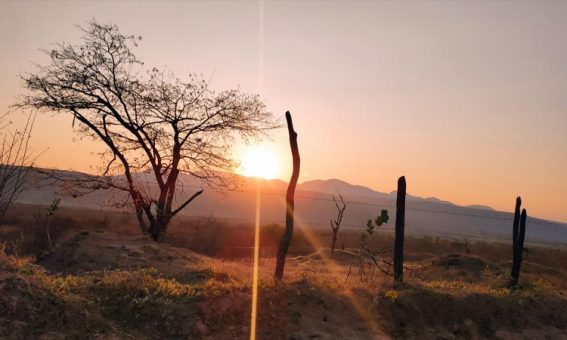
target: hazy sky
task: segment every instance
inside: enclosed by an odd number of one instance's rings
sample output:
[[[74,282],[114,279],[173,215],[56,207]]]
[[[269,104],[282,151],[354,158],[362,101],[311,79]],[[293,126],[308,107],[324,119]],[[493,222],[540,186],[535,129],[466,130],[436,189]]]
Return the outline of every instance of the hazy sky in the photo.
[[[178,75],[194,71],[212,79],[212,87],[218,89],[239,87],[250,92],[261,92],[269,109],[279,116],[291,109],[298,134],[302,161],[302,180],[337,178],[383,191],[394,191],[397,177],[404,174],[408,181],[408,191],[419,196],[434,196],[461,204],[486,204],[501,210],[512,210],[516,194],[522,196],[530,214],[567,222],[567,2],[343,2],[158,2],[0,2],[0,111],[6,110],[16,94],[24,92],[17,74],[33,70],[31,63],[46,61],[39,50],[59,41],[78,42],[79,33],[74,25],[86,23],[90,18],[118,24],[123,32],[142,35],[143,39],[136,53],[147,65],[168,68]],[[34,137],[34,148],[39,151],[49,148],[40,159],[40,165],[89,171],[96,159],[90,154],[98,148],[93,143],[73,141],[70,119],[43,115],[38,120]],[[279,154],[284,164],[289,162],[286,131],[280,130],[269,147]],[[288,180],[289,168],[285,165],[280,177]]]

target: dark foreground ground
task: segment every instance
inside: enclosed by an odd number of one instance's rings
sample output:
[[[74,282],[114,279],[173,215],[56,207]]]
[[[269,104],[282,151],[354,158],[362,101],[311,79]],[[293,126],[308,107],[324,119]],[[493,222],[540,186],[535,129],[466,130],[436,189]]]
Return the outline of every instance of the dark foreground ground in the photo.
[[[181,225],[172,227],[170,238],[161,243],[154,243],[138,235],[135,229],[121,228],[107,221],[91,218],[89,224],[79,219],[69,221],[61,217],[60,222],[55,221],[53,229],[60,230],[53,249],[45,249],[39,231],[33,240],[30,231],[42,229],[15,225],[2,227],[3,250],[0,254],[0,338],[17,339],[61,339],[65,338],[138,339],[168,338],[245,339],[249,337],[252,268],[247,227],[241,226],[240,233],[229,234],[232,229],[211,219],[193,222],[191,232],[180,233]],[[284,282],[277,284],[272,281],[274,262],[268,246],[278,239],[281,227],[268,226],[263,229],[264,256],[260,264],[258,339],[365,339],[388,338],[433,339],[472,339],[489,338],[512,339],[566,339],[567,333],[567,253],[556,249],[528,246],[518,291],[505,289],[510,266],[509,245],[499,243],[440,240],[435,237],[408,238],[406,245],[406,285],[394,291],[390,276],[382,274],[367,258],[361,258],[357,249],[347,247],[359,234],[344,232],[343,238],[347,246],[331,255],[325,245],[329,234],[300,232],[289,259]],[[391,235],[378,233],[372,243],[373,249],[382,249],[385,259],[390,257]],[[18,230],[27,230],[30,234],[18,237]],[[74,225],[65,229],[56,223]],[[219,239],[213,244],[215,232]]]

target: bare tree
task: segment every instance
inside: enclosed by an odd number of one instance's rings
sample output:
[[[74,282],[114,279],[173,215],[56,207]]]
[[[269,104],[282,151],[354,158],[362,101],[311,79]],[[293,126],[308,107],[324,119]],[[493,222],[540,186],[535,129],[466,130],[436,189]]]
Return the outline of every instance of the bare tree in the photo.
[[[103,157],[102,173],[92,188],[113,188],[125,191],[134,207],[141,230],[157,241],[165,232],[169,221],[204,191],[202,189],[184,198],[176,188],[181,174],[188,174],[198,178],[208,187],[221,187],[227,184],[225,174],[235,167],[229,148],[237,135],[246,141],[264,136],[266,130],[277,125],[258,96],[245,94],[239,90],[215,92],[210,89],[208,82],[193,74],[183,81],[166,72],[153,68],[144,75],[139,72],[143,64],[134,54],[132,50],[142,38],[120,33],[117,25],[101,24],[93,20],[83,30],[83,41],[81,45],[59,44],[52,51],[46,51],[50,58],[50,63],[39,67],[37,72],[24,75],[23,79],[30,94],[22,97],[17,105],[72,115],[74,128],[82,135],[103,142],[107,147]],[[109,175],[122,174],[119,181]],[[158,189],[152,191],[147,182]]]
[[[0,116],[0,137],[1,141],[0,150],[0,220],[2,220],[6,213],[15,201],[20,193],[24,190],[36,156],[31,152],[29,144],[35,119],[35,113],[29,113],[25,122],[22,128],[12,130],[8,127],[12,124],[8,120],[10,112]]]
[[[331,227],[333,232],[331,247],[331,253],[334,253],[334,250],[336,245],[337,237],[340,226],[342,222],[343,215],[345,211],[347,206],[343,199],[342,195],[338,191],[338,195],[340,199],[340,205],[339,203],[334,195],[333,194],[333,199],[335,203],[337,211],[337,216],[335,220],[330,220]]]

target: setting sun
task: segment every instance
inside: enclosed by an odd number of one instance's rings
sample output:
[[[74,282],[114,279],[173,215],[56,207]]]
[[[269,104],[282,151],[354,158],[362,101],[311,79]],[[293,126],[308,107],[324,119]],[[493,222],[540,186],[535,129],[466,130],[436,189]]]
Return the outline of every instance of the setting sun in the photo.
[[[244,153],[241,162],[241,172],[244,176],[253,177],[258,177],[266,179],[272,179],[277,177],[279,170],[279,163],[273,152],[264,147],[256,146],[248,150]]]

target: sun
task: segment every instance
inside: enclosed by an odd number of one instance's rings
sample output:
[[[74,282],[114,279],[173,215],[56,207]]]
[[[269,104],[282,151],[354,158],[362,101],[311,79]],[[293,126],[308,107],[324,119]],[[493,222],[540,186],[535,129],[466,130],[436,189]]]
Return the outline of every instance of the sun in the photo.
[[[244,176],[253,177],[257,177],[267,179],[273,179],[277,177],[279,170],[279,162],[273,152],[266,148],[261,146],[254,146],[243,154],[241,161],[241,172]]]

